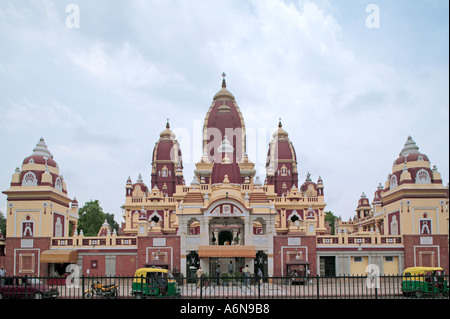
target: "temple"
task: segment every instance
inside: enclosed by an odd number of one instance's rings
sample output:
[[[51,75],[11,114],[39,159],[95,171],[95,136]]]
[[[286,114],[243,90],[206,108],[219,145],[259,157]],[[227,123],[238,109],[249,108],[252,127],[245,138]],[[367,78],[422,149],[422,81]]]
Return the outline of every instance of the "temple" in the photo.
[[[246,151],[247,147],[245,121],[234,96],[228,89],[224,74],[221,88],[215,95],[205,117],[203,128],[203,154],[196,164],[192,181],[187,186],[183,173],[182,146],[177,141],[168,120],[148,158],[151,162],[151,175],[127,179],[125,185],[122,226],[117,234],[105,221],[96,237],[88,237],[77,230],[78,202],[68,196],[66,184],[44,140],[40,140],[33,151],[14,172],[9,189],[3,192],[7,197],[7,229],[4,245],[5,255],[0,260],[10,274],[25,274],[48,275],[62,270],[66,264],[77,263],[84,274],[105,275],[132,275],[136,269],[146,265],[163,267],[192,278],[199,266],[212,275],[218,264],[225,273],[231,261],[235,273],[248,264],[254,274],[259,267],[265,276],[286,276],[295,269],[304,274],[327,276],[365,274],[367,266],[376,265],[382,274],[400,274],[404,268],[412,266],[441,266],[448,274],[449,188],[444,185],[436,166],[431,167],[430,160],[409,136],[384,184],[377,187],[371,200],[364,193],[355,202],[355,216],[347,221],[336,218],[334,235],[326,219],[325,182],[317,173],[310,174],[307,168],[300,165],[288,133],[280,120],[268,147],[264,182],[260,179]]]

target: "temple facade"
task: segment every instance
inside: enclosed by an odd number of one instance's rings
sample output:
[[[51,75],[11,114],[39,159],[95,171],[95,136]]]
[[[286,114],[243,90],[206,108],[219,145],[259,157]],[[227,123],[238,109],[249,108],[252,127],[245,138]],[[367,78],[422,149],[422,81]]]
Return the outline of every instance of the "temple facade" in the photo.
[[[336,219],[334,235],[326,219],[325,184],[321,177],[313,180],[307,168],[300,166],[292,143],[280,120],[268,148],[264,181],[260,180],[247,153],[245,121],[234,96],[227,88],[224,77],[221,88],[214,97],[206,115],[203,127],[203,156],[196,162],[193,180],[187,185],[183,173],[182,149],[168,122],[155,144],[151,157],[151,175],[147,184],[140,173],[135,181],[129,176],[125,185],[122,225],[119,232],[112,231],[106,222],[96,237],[88,237],[77,230],[78,202],[68,196],[65,182],[43,138],[13,175],[10,188],[3,192],[7,197],[7,232],[5,238],[5,254],[0,260],[10,274],[33,274],[45,276],[63,272],[66,265],[76,263],[85,275],[133,275],[135,270],[145,265],[163,267],[191,278],[200,266],[206,273],[215,274],[218,265],[222,272],[229,272],[229,264],[236,276],[246,264],[254,274],[259,267],[265,276],[288,276],[294,269],[305,275],[335,276],[345,274],[367,274],[368,266],[375,267],[383,274],[400,274],[404,268],[412,266],[440,266],[449,272],[449,219],[448,208],[449,188],[445,186],[436,167],[431,168],[429,158],[421,152],[410,136],[394,163],[384,186],[379,184],[371,201],[364,193],[355,203],[355,216],[347,221]]]

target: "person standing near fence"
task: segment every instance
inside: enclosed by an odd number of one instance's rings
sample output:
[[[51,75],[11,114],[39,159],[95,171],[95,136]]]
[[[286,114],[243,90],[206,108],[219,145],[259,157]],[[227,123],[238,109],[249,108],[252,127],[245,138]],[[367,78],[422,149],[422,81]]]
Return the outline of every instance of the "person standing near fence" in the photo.
[[[258,268],[257,272],[257,276],[258,284],[259,285],[262,283],[263,275],[261,268]]]
[[[234,268],[231,260],[230,263],[228,265],[228,272],[231,276],[232,274],[233,276]]]
[[[249,284],[250,271],[247,264],[242,270],[242,271],[244,278],[244,286],[247,286],[248,288]]]
[[[197,279],[197,288],[200,288],[202,276],[203,276],[203,271],[201,267],[202,266],[200,266],[197,271],[196,273]]]
[[[218,264],[216,268],[217,284],[218,285],[220,285],[220,265]]]
[[[5,281],[3,277],[5,277],[7,272],[6,271],[4,268],[3,264],[0,269],[0,284],[3,285]]]

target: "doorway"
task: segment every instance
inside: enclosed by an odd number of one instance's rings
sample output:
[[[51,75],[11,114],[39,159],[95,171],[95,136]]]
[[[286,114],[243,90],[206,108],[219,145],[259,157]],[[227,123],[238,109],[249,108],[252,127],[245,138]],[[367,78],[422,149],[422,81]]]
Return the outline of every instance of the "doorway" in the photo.
[[[224,244],[230,245],[232,244],[233,238],[232,232],[228,230],[223,230],[219,232],[218,244],[221,245],[226,245]]]
[[[320,276],[331,277],[335,277],[336,275],[336,257],[334,256],[324,256],[320,257]]]

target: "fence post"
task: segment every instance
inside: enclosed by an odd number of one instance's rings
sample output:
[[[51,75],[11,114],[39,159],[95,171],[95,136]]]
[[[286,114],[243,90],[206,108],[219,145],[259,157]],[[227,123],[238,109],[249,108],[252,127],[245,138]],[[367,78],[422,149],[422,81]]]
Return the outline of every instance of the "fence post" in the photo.
[[[140,284],[141,290],[141,299],[144,299],[143,291],[143,287],[144,283],[143,274],[141,274],[141,286]]]
[[[317,273],[316,277],[317,281],[317,299],[320,299],[319,288],[319,276]]]
[[[28,277],[26,274],[24,278],[25,282],[24,281],[25,289],[25,297],[27,300],[28,296]]]
[[[84,289],[85,283],[84,278],[84,274],[82,274],[81,279],[81,284],[82,282],[81,287],[82,300],[83,299],[85,298],[84,293]]]
[[[203,276],[200,276],[200,280],[199,278],[200,282],[200,299],[202,299],[203,282]]]
[[[260,299],[260,285],[262,280],[262,276],[261,278],[257,277],[258,281],[258,299]]]

